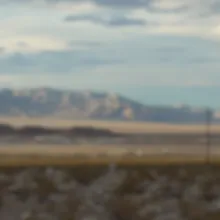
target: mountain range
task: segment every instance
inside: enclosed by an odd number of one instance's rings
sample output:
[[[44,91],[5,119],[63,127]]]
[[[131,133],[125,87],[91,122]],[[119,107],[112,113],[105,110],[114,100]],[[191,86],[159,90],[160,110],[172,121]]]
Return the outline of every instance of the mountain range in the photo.
[[[35,88],[31,89],[4,89],[0,90],[0,116],[15,116],[38,117],[52,117],[72,119],[87,119],[110,120],[123,120],[144,121],[157,122],[180,123],[197,123],[204,122],[206,117],[206,110],[204,109],[195,108],[188,106],[156,106],[146,105],[122,96],[116,94],[102,93],[86,91],[77,91],[61,90],[49,88]],[[218,119],[214,117],[214,121]]]

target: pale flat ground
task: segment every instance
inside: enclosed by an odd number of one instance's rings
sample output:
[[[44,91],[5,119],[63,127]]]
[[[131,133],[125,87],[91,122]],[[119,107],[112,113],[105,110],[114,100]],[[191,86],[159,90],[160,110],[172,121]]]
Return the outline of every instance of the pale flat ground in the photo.
[[[0,123],[4,123],[19,127],[27,125],[37,125],[51,127],[56,127],[65,128],[77,126],[92,126],[100,128],[110,129],[115,132],[136,133],[192,133],[205,133],[206,129],[205,125],[179,125],[159,123],[152,123],[130,122],[122,122],[102,121],[84,120],[86,121],[78,120],[80,121],[74,120],[61,119],[47,118],[37,118],[15,117],[0,117]],[[213,133],[214,132],[220,132],[220,125],[212,125],[211,129]]]
[[[120,158],[129,157],[132,161],[142,160],[143,163],[150,159],[157,158],[157,163],[167,158],[174,160],[177,162],[181,161],[198,160],[205,161],[206,157],[206,147],[204,144],[199,146],[185,146],[181,145],[181,147],[177,145],[164,146],[136,145],[104,145],[100,146],[94,145],[65,146],[59,145],[39,145],[35,144],[27,145],[13,145],[7,144],[7,146],[0,147],[0,164],[7,164],[11,162],[13,164],[18,164],[23,162],[27,164],[35,163],[39,158],[43,157],[48,159],[42,159],[42,163],[56,163],[50,161],[49,156],[54,160],[54,158],[62,158],[62,163],[66,163],[65,158],[73,163],[73,158],[77,160],[85,161],[82,156],[88,156],[93,159],[107,161],[106,156],[110,158]],[[175,134],[182,133],[203,133],[207,130],[204,125],[174,125],[157,123],[119,122],[97,121],[87,121],[61,120],[50,118],[8,118],[0,118],[0,123],[4,123],[16,126],[36,125],[54,127],[60,127],[91,126],[110,129],[117,132],[136,133],[171,133]],[[211,155],[215,157],[220,162],[220,146],[212,146]],[[220,126],[214,125],[211,130],[214,132],[220,132]],[[32,159],[36,156],[38,159]],[[23,161],[28,160],[28,163]]]

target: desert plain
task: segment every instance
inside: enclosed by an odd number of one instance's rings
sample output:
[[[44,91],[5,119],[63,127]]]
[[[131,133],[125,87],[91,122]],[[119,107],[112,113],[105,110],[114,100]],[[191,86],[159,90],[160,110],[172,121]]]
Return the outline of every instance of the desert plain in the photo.
[[[11,137],[0,135],[0,219],[11,220],[17,219],[22,220],[34,219],[39,220],[92,220],[190,220],[220,220],[220,177],[219,173],[220,151],[220,127],[216,125],[210,128],[210,142],[207,142],[207,131],[205,125],[177,125],[125,122],[76,121],[48,119],[0,118],[0,124],[9,124],[14,127],[33,126],[68,128],[69,127],[93,127],[101,129],[109,129],[121,136],[99,137],[81,137],[75,136],[46,138],[41,136],[16,136]]]
[[[88,120],[88,121],[47,118],[32,118],[0,117],[0,124],[7,124],[15,127],[30,126],[37,126],[53,128],[88,127],[92,127],[102,129],[108,129],[114,132],[126,135],[125,140],[118,139],[113,141],[108,138],[101,141],[102,138],[84,138],[74,142],[62,143],[63,142],[56,143],[56,141],[50,142],[38,142],[34,139],[23,142],[19,140],[10,141],[6,141],[0,138],[0,165],[13,166],[17,164],[22,165],[71,165],[91,163],[94,164],[108,164],[112,162],[125,164],[128,163],[140,164],[157,163],[205,163],[209,160],[214,163],[218,163],[220,155],[220,125],[212,125],[210,128],[210,140],[207,140],[207,128],[204,123],[199,125],[151,123],[133,122],[109,121],[96,121]]]

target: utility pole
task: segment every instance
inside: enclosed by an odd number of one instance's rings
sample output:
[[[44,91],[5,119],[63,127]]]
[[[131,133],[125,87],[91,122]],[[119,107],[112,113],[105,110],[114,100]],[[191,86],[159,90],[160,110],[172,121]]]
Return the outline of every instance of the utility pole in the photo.
[[[211,161],[211,127],[212,115],[212,111],[208,108],[207,107],[206,114],[206,161],[207,165],[209,165]]]

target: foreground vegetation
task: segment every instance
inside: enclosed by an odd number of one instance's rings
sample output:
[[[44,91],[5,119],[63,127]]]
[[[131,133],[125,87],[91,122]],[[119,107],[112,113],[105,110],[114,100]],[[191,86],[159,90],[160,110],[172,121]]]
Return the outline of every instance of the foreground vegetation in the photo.
[[[69,166],[50,166],[49,163],[42,166],[34,166],[30,167],[26,165],[17,163],[17,166],[1,166],[0,171],[0,219],[9,220],[15,219],[22,220],[83,220],[87,219],[108,220],[195,220],[220,220],[220,176],[219,165],[195,164],[150,164],[118,163],[118,165],[113,163],[109,164],[91,164],[87,161],[84,165],[79,163]]]

